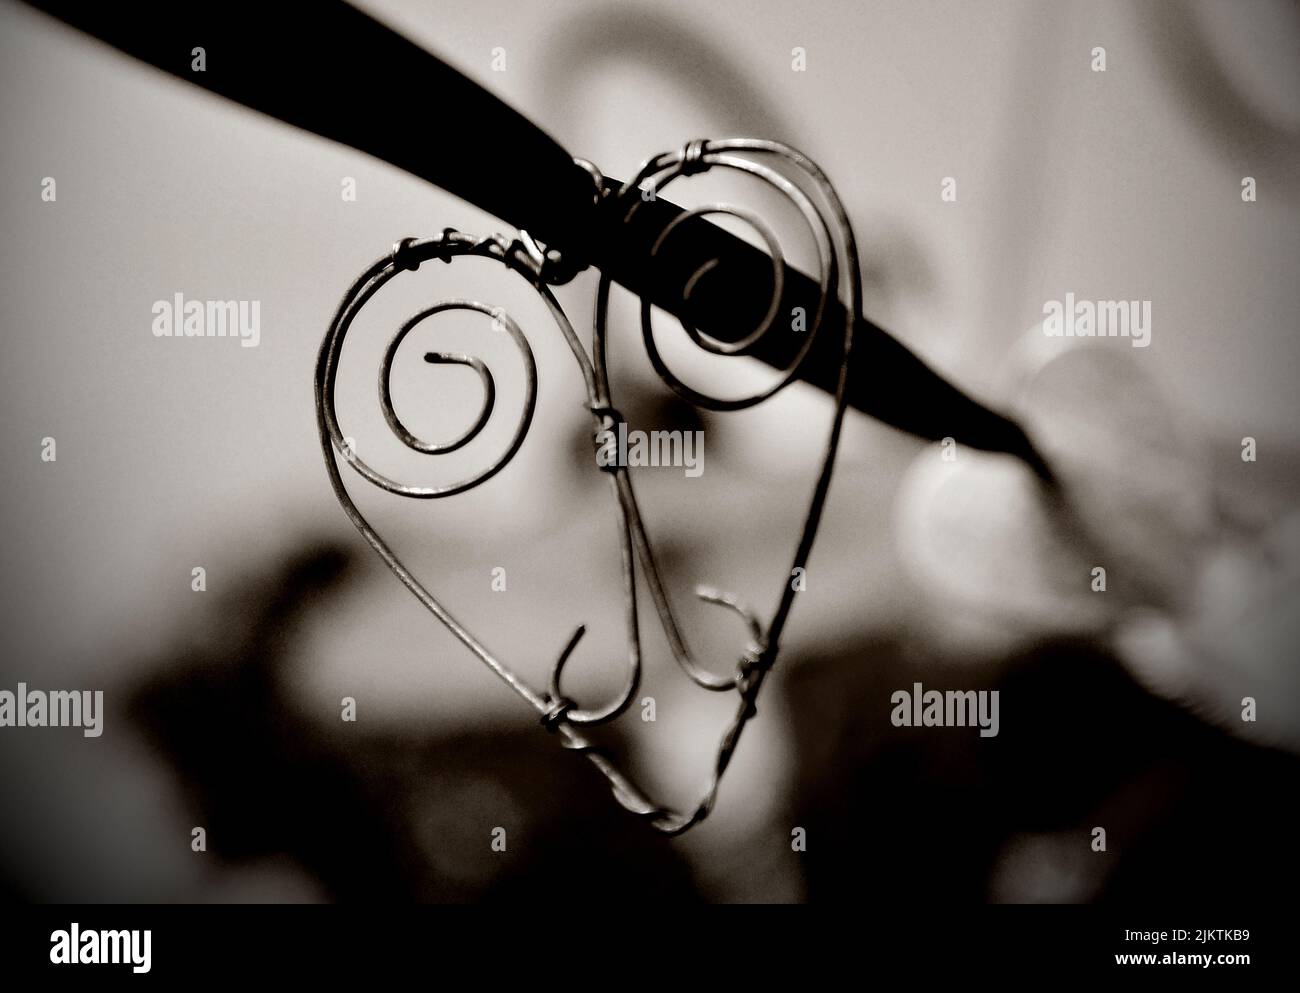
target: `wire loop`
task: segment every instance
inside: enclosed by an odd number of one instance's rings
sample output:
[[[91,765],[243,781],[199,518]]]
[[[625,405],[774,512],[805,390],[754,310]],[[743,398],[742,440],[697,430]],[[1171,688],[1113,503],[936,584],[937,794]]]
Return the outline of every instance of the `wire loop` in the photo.
[[[606,329],[611,279],[602,273],[597,289],[591,355],[587,355],[549,287],[581,270],[522,231],[515,240],[498,235],[480,240],[449,229],[433,240],[401,239],[389,255],[365,271],[346,294],[323,341],[317,358],[315,392],[318,430],[332,487],[353,524],[415,597],[481,661],[536,710],[547,730],[560,736],[564,748],[585,756],[606,778],[616,802],[664,834],[678,835],[708,816],[746,723],[754,716],[761,683],[776,661],[780,637],[794,600],[794,585],[787,580],[768,624],[733,595],[702,586],[696,596],[738,615],[749,635],[730,676],[719,676],[697,662],[676,622],[626,466],[617,458],[596,461],[607,473],[618,517],[628,653],[623,688],[602,706],[584,708],[563,690],[563,674],[586,629],[580,624],[553,663],[544,693],[532,688],[457,621],[396,556],[356,507],[341,478],[337,456],[373,484],[404,497],[435,498],[464,492],[499,473],[517,453],[530,426],[536,402],[536,368],[527,338],[507,313],[476,301],[442,300],[407,320],[388,344],[379,374],[380,405],[389,427],[408,449],[435,456],[469,445],[487,425],[496,407],[496,381],[483,361],[463,353],[432,351],[423,356],[429,364],[466,366],[479,376],[484,398],[472,425],[457,438],[437,443],[420,440],[405,426],[392,405],[391,369],[406,335],[423,320],[457,309],[489,315],[514,340],[525,370],[525,395],[520,419],[504,454],[484,470],[457,483],[435,487],[404,486],[373,470],[344,441],[335,406],[335,386],[343,341],[359,310],[393,277],[435,257],[449,263],[465,255],[494,259],[525,279],[542,298],[581,370],[597,442],[625,421],[611,400]],[[702,409],[737,410],[762,402],[794,380],[845,274],[849,288],[839,377],[824,457],[787,576],[806,565],[825,504],[846,406],[845,391],[854,324],[861,319],[861,290],[856,242],[843,207],[826,177],[806,156],[780,143],[753,139],[693,140],[676,152],[653,157],[618,191],[607,191],[603,175],[590,163],[575,159],[595,180],[595,199],[616,198],[627,222],[637,208],[643,181],[660,190],[675,179],[723,167],[753,174],[792,200],[812,230],[822,265],[818,309],[791,365],[774,386],[742,399],[716,399],[690,388],[669,369],[657,350],[647,299],[641,306],[642,337],[653,366],[668,387]],[[694,808],[678,812],[651,801],[579,728],[613,720],[627,709],[640,683],[642,664],[636,588],[638,562],[675,661],[694,682],[709,691],[736,691],[738,709],[721,737],[706,790]],[[720,204],[681,213],[661,231],[650,252],[651,265],[667,240],[692,220],[725,213],[752,225],[766,245],[773,264],[773,297],[761,325],[733,342],[714,339],[682,321],[687,336],[704,351],[723,356],[743,355],[776,327],[785,288],[785,259],[771,229],[754,213]],[[717,260],[699,267],[683,284],[682,301],[687,301]],[[779,157],[803,182],[797,183],[758,160]]]

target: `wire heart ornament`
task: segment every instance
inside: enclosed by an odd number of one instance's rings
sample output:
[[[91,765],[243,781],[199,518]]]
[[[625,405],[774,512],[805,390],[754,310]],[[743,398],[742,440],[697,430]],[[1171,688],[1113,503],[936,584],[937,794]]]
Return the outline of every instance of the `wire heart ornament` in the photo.
[[[825,452],[781,594],[767,624],[734,596],[701,586],[697,597],[728,609],[743,621],[749,636],[730,676],[721,676],[695,658],[677,621],[646,530],[627,467],[616,460],[596,465],[607,477],[618,515],[628,649],[621,691],[603,704],[582,706],[564,690],[564,668],[586,630],[580,624],[553,664],[545,690],[534,689],[454,618],[404,564],[358,509],[342,480],[339,458],[375,486],[399,496],[434,500],[463,493],[499,473],[519,451],[531,426],[537,398],[537,375],[532,350],[520,326],[500,308],[465,299],[444,299],[416,313],[399,328],[385,351],[379,374],[379,398],[385,421],[408,449],[434,456],[461,449],[481,433],[495,410],[496,386],[491,371],[481,360],[462,353],[428,352],[428,363],[465,365],[478,373],[483,391],[482,407],[468,430],[448,442],[426,442],[411,432],[395,411],[389,384],[399,347],[416,325],[439,314],[463,310],[484,314],[509,335],[523,362],[525,395],[519,419],[503,454],[485,468],[457,482],[436,486],[406,486],[372,468],[346,443],[336,410],[335,389],[343,342],[360,309],[390,280],[433,259],[449,263],[466,256],[494,259],[525,279],[540,296],[581,371],[597,449],[623,419],[612,399],[608,365],[607,317],[611,280],[604,272],[599,280],[590,357],[548,285],[568,277],[558,253],[543,251],[530,236],[477,238],[449,229],[431,239],[404,239],[360,276],[347,291],[322,341],[315,369],[315,404],[322,451],[334,493],[358,531],[420,603],[484,664],[539,713],[546,730],[558,735],[564,747],[585,756],[605,777],[618,803],[665,835],[678,835],[703,820],[714,806],[722,779],[748,721],[754,716],[762,682],[777,660],[780,638],[794,602],[796,585],[788,578],[806,567],[825,505],[846,408],[846,388],[854,325],[861,319],[861,288],[856,244],[844,207],[823,172],[805,155],[781,143],[753,138],[689,142],[681,151],[654,156],[620,189],[609,188],[598,170],[584,162],[596,182],[596,197],[630,224],[647,189],[658,192],[677,179],[724,167],[755,176],[794,203],[811,231],[819,257],[821,300],[789,365],[774,385],[739,400],[716,398],[691,388],[668,367],[656,344],[650,301],[641,299],[641,336],[654,369],[672,391],[698,407],[718,411],[740,410],[763,402],[793,382],[821,329],[828,303],[839,296],[842,273],[848,286],[839,374]],[[643,667],[637,599],[638,565],[675,661],[692,681],[707,691],[737,693],[737,709],[719,741],[709,782],[695,807],[680,812],[655,802],[622,772],[612,756],[586,738],[582,729],[616,720],[635,699]],[[743,356],[776,327],[783,309],[785,261],[771,229],[753,213],[723,203],[681,212],[659,234],[650,251],[650,265],[665,242],[690,218],[727,213],[753,226],[767,246],[773,265],[773,299],[760,326],[732,343],[707,336],[682,320],[683,330],[697,346],[715,355]],[[711,267],[706,263],[683,284],[683,303]],[[788,167],[781,173],[768,163],[775,157]]]

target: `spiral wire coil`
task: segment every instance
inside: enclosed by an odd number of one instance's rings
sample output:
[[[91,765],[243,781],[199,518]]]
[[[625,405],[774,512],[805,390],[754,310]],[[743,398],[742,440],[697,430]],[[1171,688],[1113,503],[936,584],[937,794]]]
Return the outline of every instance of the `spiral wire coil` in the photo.
[[[436,486],[408,486],[389,478],[363,461],[341,433],[334,392],[344,339],[361,309],[391,279],[434,259],[449,263],[463,256],[491,258],[522,276],[542,298],[581,370],[597,447],[623,419],[612,400],[607,364],[607,317],[611,280],[604,272],[599,279],[590,358],[550,289],[577,271],[558,252],[546,250],[527,234],[477,238],[449,229],[430,239],[405,239],[364,272],[347,291],[321,344],[315,371],[315,405],[322,450],[334,493],[355,527],[414,596],[493,672],[538,712],[545,729],[559,736],[565,748],[582,754],[604,775],[618,803],[664,834],[678,835],[704,819],[714,806],[722,779],[756,703],[763,680],[777,659],[780,637],[793,604],[796,585],[786,580],[768,625],[733,595],[702,586],[695,591],[702,601],[726,608],[744,623],[748,636],[730,676],[718,676],[696,660],[676,619],[645,528],[627,467],[616,462],[603,466],[618,513],[628,651],[621,691],[601,706],[582,706],[563,690],[563,673],[586,629],[579,625],[552,665],[545,691],[535,690],[461,625],[408,569],[357,508],[342,480],[337,456],[374,485],[400,496],[432,500],[465,492],[498,474],[517,454],[531,426],[537,399],[537,372],[532,350],[522,330],[503,309],[464,299],[445,299],[416,313],[399,328],[385,350],[379,374],[380,405],[387,424],[404,445],[420,454],[439,455],[459,450],[475,439],[489,422],[496,405],[496,382],[483,361],[463,353],[427,352],[427,363],[463,365],[476,371],[483,389],[483,406],[466,432],[447,442],[427,442],[414,435],[395,412],[389,383],[399,346],[418,324],[439,314],[463,310],[488,315],[516,346],[524,367],[524,403],[505,451],[485,468],[457,482]],[[828,302],[838,297],[842,275],[849,285],[840,367],[826,449],[787,577],[806,567],[825,504],[846,408],[846,388],[854,325],[861,319],[861,288],[856,243],[844,208],[825,174],[806,156],[782,143],[756,139],[694,140],[678,151],[651,157],[621,189],[607,189],[601,172],[588,162],[578,162],[594,176],[596,201],[606,198],[628,224],[642,202],[642,188],[661,192],[670,182],[721,167],[755,176],[793,202],[811,231],[820,263],[820,301],[792,361],[775,384],[743,399],[720,399],[692,389],[671,370],[657,347],[649,300],[641,301],[642,340],[655,371],[674,393],[701,408],[718,411],[746,409],[769,398],[793,382],[821,327]],[[674,659],[691,680],[708,691],[737,693],[737,710],[722,734],[706,789],[694,808],[680,812],[656,803],[620,770],[610,753],[589,741],[581,729],[612,721],[626,711],[641,684],[642,658],[636,588],[638,563]],[[773,298],[760,325],[733,343],[718,340],[681,321],[684,332],[702,350],[720,356],[743,356],[778,325],[784,286],[785,261],[771,228],[754,213],[721,203],[682,212],[660,232],[651,249],[651,264],[686,219],[727,214],[749,224],[765,243],[773,265]],[[682,286],[683,303],[715,263],[705,263]],[[786,174],[770,166],[774,158],[786,165]]]

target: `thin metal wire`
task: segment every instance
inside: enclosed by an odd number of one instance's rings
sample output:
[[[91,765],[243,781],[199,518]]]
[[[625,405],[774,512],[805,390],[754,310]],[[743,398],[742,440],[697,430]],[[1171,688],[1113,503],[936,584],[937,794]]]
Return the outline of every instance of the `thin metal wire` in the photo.
[[[360,276],[344,296],[320,348],[316,365],[315,396],[318,429],[332,488],[352,523],[415,597],[479,659],[538,712],[545,728],[559,735],[565,748],[584,755],[605,777],[617,802],[664,834],[678,835],[709,815],[746,722],[754,715],[761,683],[776,660],[780,637],[794,600],[794,572],[806,566],[824,508],[846,408],[846,388],[854,325],[861,319],[861,291],[856,243],[844,209],[824,173],[805,156],[782,143],[752,139],[689,142],[681,151],[654,156],[620,191],[605,193],[603,176],[590,163],[581,163],[594,177],[597,199],[610,196],[629,222],[641,200],[637,187],[648,180],[659,190],[675,179],[725,166],[756,176],[793,200],[812,230],[822,267],[818,308],[795,359],[775,385],[743,400],[718,399],[693,390],[668,370],[656,347],[648,302],[642,302],[642,335],[653,365],[670,388],[695,404],[713,410],[738,410],[763,401],[793,381],[821,325],[828,302],[837,296],[841,271],[846,272],[850,289],[834,408],[824,456],[791,565],[768,626],[732,595],[700,586],[697,597],[737,614],[750,634],[730,676],[719,676],[695,660],[675,619],[626,467],[616,460],[605,466],[618,515],[628,648],[624,686],[605,706],[583,708],[563,691],[563,672],[586,630],[580,624],[553,663],[545,693],[532,688],[454,618],[400,560],[359,511],[344,485],[335,452],[371,483],[398,495],[429,499],[459,494],[499,473],[517,453],[530,427],[536,402],[536,367],[527,338],[507,313],[472,300],[445,300],[421,311],[404,323],[387,347],[379,376],[380,403],[387,423],[406,446],[422,454],[441,455],[462,448],[480,434],[495,410],[495,379],[483,361],[461,353],[428,352],[424,359],[433,364],[463,364],[477,371],[484,390],[483,405],[468,431],[448,442],[422,442],[404,426],[393,407],[390,388],[392,366],[404,338],[422,320],[456,309],[486,314],[508,331],[522,358],[525,380],[522,414],[504,453],[484,470],[457,483],[428,487],[402,485],[371,468],[345,443],[335,405],[335,385],[344,338],[360,310],[389,280],[434,258],[448,263],[464,255],[494,259],[524,278],[543,299],[581,370],[597,443],[623,419],[612,401],[607,364],[607,313],[611,279],[603,273],[597,289],[590,359],[547,284],[570,279],[575,266],[521,231],[519,239],[474,238],[449,229],[431,240],[406,239]],[[713,691],[737,691],[738,710],[723,732],[705,790],[694,808],[678,812],[654,802],[578,729],[614,720],[627,709],[639,687],[642,671],[635,569],[639,561],[675,661],[696,684]],[[723,212],[752,223],[768,246],[774,265],[774,297],[759,328],[736,342],[719,342],[683,322],[687,335],[704,350],[721,355],[743,355],[776,326],[784,284],[784,258],[770,229],[752,213],[720,204],[684,213],[659,235],[652,256],[684,219]],[[831,220],[797,182],[744,155],[780,157],[817,193]],[[684,298],[717,262],[699,268],[682,289]]]

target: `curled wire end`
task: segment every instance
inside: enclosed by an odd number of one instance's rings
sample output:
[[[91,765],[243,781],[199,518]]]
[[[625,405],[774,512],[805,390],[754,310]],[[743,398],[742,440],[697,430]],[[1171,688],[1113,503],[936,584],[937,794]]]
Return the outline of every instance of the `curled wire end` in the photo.
[[[704,602],[716,604],[726,607],[738,615],[746,624],[751,636],[755,643],[759,643],[764,640],[763,629],[761,622],[753,611],[734,594],[723,592],[709,586],[702,586],[696,588],[696,597]]]
[[[622,713],[630,703],[639,685],[641,672],[639,647],[634,640],[628,664],[628,677],[621,693],[601,709],[583,709],[562,691],[562,676],[568,660],[586,632],[586,625],[578,625],[553,665],[548,683],[548,707],[543,714],[543,724],[553,731],[555,724],[562,720],[574,725],[595,725],[614,719]]]
[[[733,594],[721,592],[711,587],[702,586],[697,588],[697,597],[705,602],[718,604],[727,607],[743,619],[748,627],[751,639],[743,651],[737,664],[734,685],[744,704],[744,713],[747,719],[756,713],[755,701],[758,687],[761,682],[760,673],[770,666],[771,656],[761,622],[753,612]]]
[[[564,668],[573,651],[584,636],[586,632],[585,624],[579,624],[552,666],[549,682],[549,692],[551,701],[559,701],[565,699],[560,689],[561,676]],[[548,718],[543,718],[545,723]],[[569,710],[572,706],[571,700]]]

